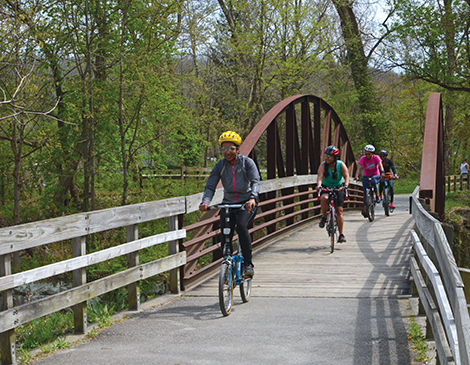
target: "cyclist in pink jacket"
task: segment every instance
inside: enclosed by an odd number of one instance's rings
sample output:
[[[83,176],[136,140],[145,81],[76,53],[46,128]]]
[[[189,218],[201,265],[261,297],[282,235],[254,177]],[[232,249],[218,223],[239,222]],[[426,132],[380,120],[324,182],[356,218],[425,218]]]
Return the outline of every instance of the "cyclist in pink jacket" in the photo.
[[[366,205],[366,190],[369,186],[369,177],[373,177],[370,184],[373,184],[376,196],[376,202],[380,204],[380,199],[377,186],[377,182],[379,181],[380,177],[384,172],[381,158],[377,155],[374,154],[376,148],[372,145],[366,145],[364,149],[365,153],[358,162],[358,169],[356,173],[355,179],[358,180],[362,169],[364,169],[362,180],[363,186],[363,193],[364,191],[363,202],[364,206],[362,211],[362,215],[367,218]]]

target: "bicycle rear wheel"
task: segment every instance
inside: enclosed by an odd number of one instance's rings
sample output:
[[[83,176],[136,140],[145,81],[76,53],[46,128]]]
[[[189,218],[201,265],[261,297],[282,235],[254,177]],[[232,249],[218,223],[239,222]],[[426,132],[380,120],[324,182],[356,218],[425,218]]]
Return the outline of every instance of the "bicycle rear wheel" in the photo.
[[[233,302],[233,290],[234,284],[232,275],[231,264],[227,262],[223,262],[221,268],[219,276],[219,304],[221,311],[224,316],[228,316],[232,310]]]
[[[383,193],[383,205],[386,217],[390,215],[390,208],[389,195],[389,191],[388,187],[385,187]]]
[[[252,279],[251,278],[249,279],[244,279],[244,280],[240,285],[240,295],[243,302],[245,303],[249,301],[251,294],[252,283]]]

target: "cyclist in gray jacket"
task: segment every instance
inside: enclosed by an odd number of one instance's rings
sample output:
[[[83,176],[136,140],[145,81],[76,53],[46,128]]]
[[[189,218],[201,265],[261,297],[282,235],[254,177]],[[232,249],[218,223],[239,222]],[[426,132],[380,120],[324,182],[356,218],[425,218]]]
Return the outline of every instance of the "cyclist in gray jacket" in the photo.
[[[220,136],[218,142],[221,148],[224,158],[216,163],[206,183],[202,201],[199,207],[199,211],[206,211],[214,195],[218,182],[221,180],[224,190],[223,204],[245,204],[245,209],[232,210],[230,222],[232,224],[230,242],[231,242],[235,226],[237,231],[244,259],[244,269],[243,276],[251,278],[254,274],[252,259],[251,237],[248,231],[248,227],[255,216],[260,186],[260,176],[257,166],[251,158],[239,154],[239,150],[242,140],[240,136],[236,133],[231,131],[226,131]],[[220,224],[222,228],[224,224],[225,211],[221,209],[220,216]],[[221,231],[221,242],[225,242],[225,237]]]

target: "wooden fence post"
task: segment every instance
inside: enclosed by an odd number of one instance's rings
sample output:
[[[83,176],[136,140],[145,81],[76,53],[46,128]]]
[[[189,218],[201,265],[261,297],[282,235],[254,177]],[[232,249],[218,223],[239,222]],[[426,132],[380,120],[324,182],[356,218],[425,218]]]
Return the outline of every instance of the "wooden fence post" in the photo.
[[[86,334],[87,332],[87,301],[84,301],[73,306],[74,318],[74,332]],[[81,256],[86,255],[86,235],[81,237],[75,238],[72,239],[72,257],[77,257]],[[73,287],[77,287],[82,285],[87,282],[86,272],[86,268],[82,268],[73,271]]]
[[[15,329],[11,329],[0,333],[0,342],[1,360],[1,364],[7,365],[8,364],[17,364],[16,359],[16,354],[15,341],[16,343]],[[0,303],[0,309],[1,311],[9,309],[13,307],[13,300],[12,289],[1,292]],[[11,254],[0,255],[0,276],[4,276],[11,275]]]
[[[171,270],[170,271],[170,289],[171,293],[176,294],[180,294],[180,268],[176,268]],[[168,242],[168,254],[171,255],[175,254],[179,252],[179,244],[178,240]],[[168,231],[178,230],[178,216],[172,216],[168,218]]]
[[[138,281],[128,285],[128,298],[129,310],[136,310],[136,311],[140,310],[140,282]],[[139,225],[135,224],[127,227],[127,242],[133,241],[138,239],[138,226]],[[139,252],[137,251],[127,255],[128,268],[131,268],[139,265]]]

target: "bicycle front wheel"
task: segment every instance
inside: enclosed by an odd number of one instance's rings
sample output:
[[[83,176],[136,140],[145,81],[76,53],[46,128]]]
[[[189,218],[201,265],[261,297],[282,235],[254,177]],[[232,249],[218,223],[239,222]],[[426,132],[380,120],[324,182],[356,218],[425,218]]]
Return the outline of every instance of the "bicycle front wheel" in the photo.
[[[249,301],[251,294],[252,283],[252,279],[251,278],[249,279],[245,279],[240,285],[240,295],[243,302],[245,303]]]
[[[368,195],[368,218],[371,223],[374,220],[375,216],[375,212],[374,195],[373,191],[370,191],[370,195]]]
[[[383,201],[383,205],[386,217],[390,215],[390,207],[389,196],[389,192],[388,188],[389,187],[385,188],[383,192],[384,196]]]
[[[328,230],[330,237],[330,252],[333,253],[334,251],[334,247],[337,234],[336,220],[335,219],[334,211],[332,212],[330,212],[329,223],[328,222],[329,226]]]
[[[224,316],[228,316],[232,310],[233,302],[233,290],[234,284],[232,275],[231,264],[227,262],[223,262],[221,268],[219,276],[219,304],[221,311]]]

